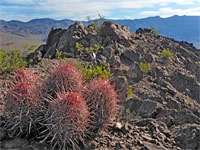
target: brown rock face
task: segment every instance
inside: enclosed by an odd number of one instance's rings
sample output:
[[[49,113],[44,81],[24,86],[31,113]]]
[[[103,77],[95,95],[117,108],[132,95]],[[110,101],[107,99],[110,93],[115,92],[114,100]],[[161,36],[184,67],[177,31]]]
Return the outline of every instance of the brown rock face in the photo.
[[[84,38],[87,32],[84,28],[84,25],[81,23],[75,23],[75,24],[70,26],[69,28],[64,30],[60,29],[52,29],[48,37],[47,43],[43,51],[44,52],[43,55],[44,57],[51,58],[55,57],[56,52],[56,48],[57,49],[64,52],[70,53],[74,53],[75,51],[75,43],[79,40]]]
[[[102,26],[102,27],[100,31],[100,36],[104,37],[105,39],[108,35],[111,39],[117,40],[115,41],[123,40],[125,41],[130,39],[130,28],[126,26],[123,26],[115,24],[111,22],[105,21]]]
[[[50,33],[48,39],[47,44],[40,47],[37,51],[41,52],[43,57],[55,58],[56,48],[64,52],[67,57],[79,58],[83,61],[100,65],[107,63],[110,66],[111,78],[119,94],[119,98],[125,101],[121,104],[124,108],[123,115],[126,115],[126,111],[130,109],[128,122],[126,117],[122,119],[117,115],[116,122],[122,123],[120,128],[115,128],[115,123],[103,132],[98,135],[90,144],[90,149],[147,149],[151,150],[158,149],[200,149],[199,137],[200,129],[199,130],[200,120],[200,67],[196,62],[200,61],[200,51],[187,42],[179,42],[163,36],[154,37],[150,29],[140,29],[135,33],[131,33],[128,27],[122,26],[106,21],[98,32],[88,32],[81,23],[77,23],[71,26],[67,29],[53,29]],[[82,43],[86,47],[94,46],[95,43],[101,47],[95,57],[91,58],[85,52],[86,57],[80,57],[80,53],[76,50],[75,45],[76,42]],[[167,60],[162,53],[164,48],[174,54]],[[146,72],[141,69],[141,63],[149,63],[151,69]],[[129,85],[132,88],[133,96],[127,100],[127,90]],[[36,58],[37,53],[31,54]],[[133,119],[131,116],[133,113]]]

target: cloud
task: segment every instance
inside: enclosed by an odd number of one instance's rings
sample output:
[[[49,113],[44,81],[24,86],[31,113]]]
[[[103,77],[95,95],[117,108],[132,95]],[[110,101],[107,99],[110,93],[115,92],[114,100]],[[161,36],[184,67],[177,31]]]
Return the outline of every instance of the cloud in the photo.
[[[36,8],[40,11],[52,11],[56,13],[60,16],[65,16],[69,17],[78,16],[79,19],[84,19],[89,15],[95,17],[93,18],[97,17],[97,14],[100,13],[104,15],[105,16],[107,16],[112,13],[110,12],[114,9],[120,9],[118,8],[127,9],[133,9],[148,8],[152,8],[156,6],[161,4],[167,6],[170,4],[189,5],[191,5],[195,3],[200,3],[198,0],[193,0],[187,1],[189,0],[175,0],[177,1],[171,0],[165,0],[163,3],[163,0],[139,0],[141,1],[135,0],[100,0],[92,0],[94,1],[88,0],[75,0],[71,1],[67,0],[44,0],[46,1],[42,1],[38,2],[38,7]]]
[[[186,13],[184,14],[184,10],[180,9],[170,9],[170,5],[189,6],[200,6],[200,1],[198,0],[155,0],[124,0],[1,0],[2,11],[10,13],[14,8],[16,14],[24,14],[26,17],[26,12],[37,12],[36,18],[39,13],[41,17],[48,17],[68,18],[80,20],[85,20],[86,16],[91,16],[92,18],[96,18],[98,13],[109,18],[115,17],[114,18],[118,17],[119,12],[115,11],[115,16],[113,16],[113,10],[124,9],[124,18],[133,18],[131,13],[127,13],[128,9],[136,10],[141,11],[141,9],[155,9],[151,11],[144,11],[135,15],[140,15],[138,14],[146,15],[157,15],[161,14],[164,16],[168,15],[163,11],[169,12],[170,15],[176,13],[181,14],[179,13],[186,15]],[[196,14],[198,14],[198,10],[194,11],[190,10]],[[160,7],[164,7],[157,11],[154,10]],[[35,16],[32,13],[31,16]],[[131,17],[125,17],[129,15]],[[133,16],[137,18],[139,16]],[[190,14],[192,13],[185,11]]]
[[[141,12],[142,15],[153,16],[158,15],[162,17],[168,17],[174,15],[185,15],[200,16],[200,7],[193,8],[187,9],[173,9],[169,7],[163,7],[165,8],[161,8],[157,11],[145,11]]]

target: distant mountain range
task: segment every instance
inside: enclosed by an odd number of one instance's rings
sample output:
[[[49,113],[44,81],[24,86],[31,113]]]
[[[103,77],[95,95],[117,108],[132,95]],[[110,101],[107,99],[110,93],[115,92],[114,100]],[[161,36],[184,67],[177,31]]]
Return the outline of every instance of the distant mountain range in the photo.
[[[178,16],[177,15],[167,18],[162,18],[158,16],[154,17],[148,17],[148,18],[129,20],[131,19],[121,20],[107,20],[122,25],[129,26],[132,32],[134,32],[139,28],[150,28],[152,25],[156,29],[160,31],[160,34],[174,39],[180,41],[186,41],[192,43],[198,48],[200,48],[200,16]],[[43,19],[34,19],[28,22],[23,22],[16,20],[8,21],[0,20],[0,32],[4,33],[5,32],[6,32],[20,36],[37,35],[48,35],[52,27],[57,28],[67,28],[71,25],[78,21],[75,21],[67,19],[61,20],[57,20],[46,18]],[[87,22],[83,21],[81,22],[87,26]]]

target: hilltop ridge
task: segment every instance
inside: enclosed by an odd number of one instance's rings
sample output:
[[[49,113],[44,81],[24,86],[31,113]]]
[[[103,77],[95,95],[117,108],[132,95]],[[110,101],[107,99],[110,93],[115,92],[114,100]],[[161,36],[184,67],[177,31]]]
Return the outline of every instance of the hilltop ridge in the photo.
[[[200,60],[200,52],[191,43],[176,41],[170,38],[160,35],[154,36],[152,30],[139,28],[135,33],[131,32],[129,27],[113,23],[106,20],[98,31],[90,27],[86,28],[82,23],[76,23],[72,25],[67,29],[52,29],[48,36],[46,44],[40,45],[35,52],[29,55],[27,59],[33,59],[33,64],[32,69],[41,74],[45,77],[52,67],[57,64],[56,55],[56,49],[63,52],[61,57],[66,57],[67,60],[74,60],[83,63],[98,65],[107,65],[111,74],[109,78],[115,86],[121,101],[122,111],[116,118],[114,122],[107,128],[103,130],[93,139],[87,143],[86,149],[120,149],[141,150],[145,149],[149,150],[188,149],[200,149],[200,76],[200,67],[198,63]],[[80,52],[76,47],[77,42],[85,47],[94,47],[95,44],[101,47],[95,55],[86,53],[87,51]],[[130,86],[134,94],[129,97],[126,92]],[[147,69],[142,69],[141,64],[147,64]],[[132,114],[126,117],[127,113]]]
[[[150,26],[154,26],[157,30],[160,30],[160,34],[180,41],[186,41],[192,43],[198,48],[200,48],[200,43],[199,39],[200,35],[200,30],[199,26],[200,26],[199,22],[200,18],[199,16],[178,16],[177,15],[167,18],[162,18],[158,16],[139,19],[135,19],[113,20],[106,19],[107,21],[111,21],[118,24],[128,26],[130,27],[131,32],[135,32],[139,28],[150,28]],[[5,33],[9,33],[21,36],[39,35],[43,35],[47,36],[49,33],[52,27],[57,28],[67,28],[71,25],[78,21],[74,20],[66,19],[60,20],[56,20],[48,18],[41,18],[39,19],[34,19],[27,22],[18,21],[16,20],[8,21],[0,20],[0,31]],[[81,22],[85,25],[89,24],[88,23],[84,21]],[[45,37],[44,40],[46,39]]]

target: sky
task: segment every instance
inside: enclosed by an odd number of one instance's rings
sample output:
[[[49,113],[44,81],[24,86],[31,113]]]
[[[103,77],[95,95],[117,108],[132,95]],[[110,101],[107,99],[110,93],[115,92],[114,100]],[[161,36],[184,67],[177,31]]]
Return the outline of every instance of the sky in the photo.
[[[90,16],[92,20],[98,18],[99,13],[107,19],[135,19],[144,18],[152,16],[169,17],[175,15],[179,15],[200,16],[200,0],[0,0],[0,19],[7,20],[5,21],[13,20],[28,21],[32,19],[39,18],[50,18],[59,20],[62,19],[69,19],[82,21],[87,19],[85,17]]]

